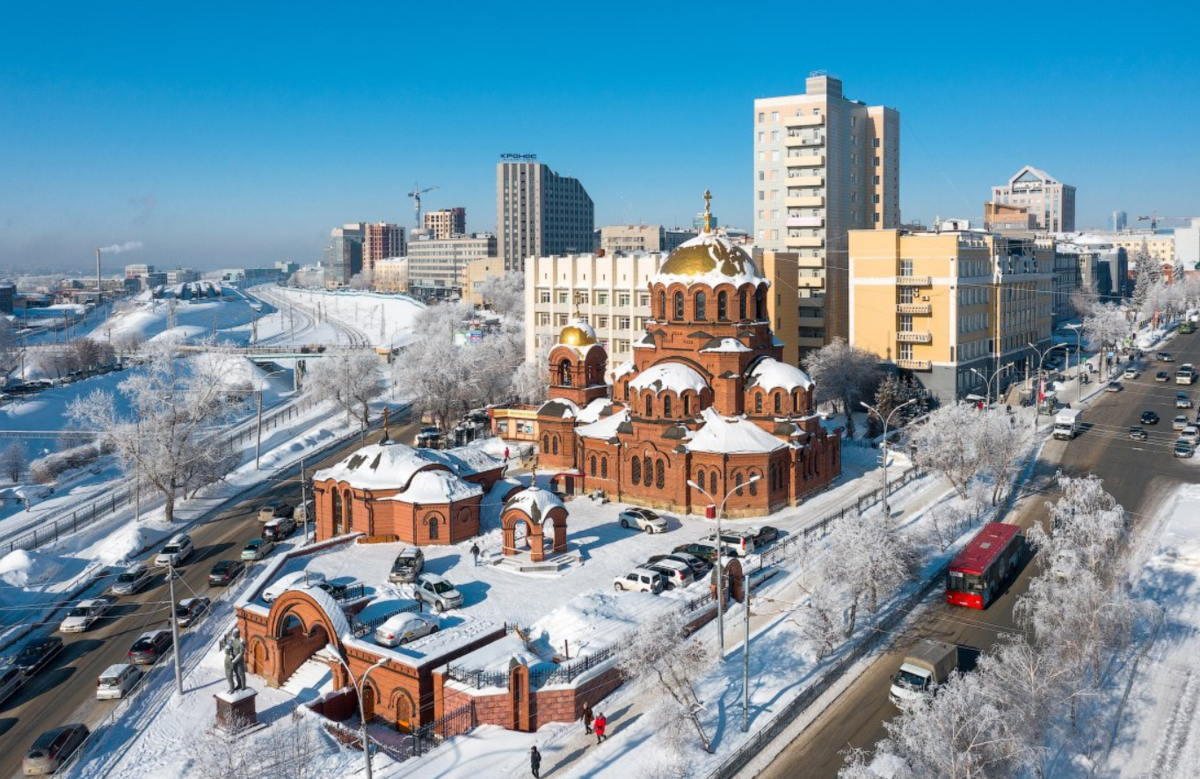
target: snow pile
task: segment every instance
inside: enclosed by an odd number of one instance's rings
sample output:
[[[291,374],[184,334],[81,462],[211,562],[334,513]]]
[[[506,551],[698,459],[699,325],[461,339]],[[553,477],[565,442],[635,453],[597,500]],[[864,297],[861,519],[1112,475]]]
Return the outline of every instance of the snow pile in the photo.
[[[422,504],[441,504],[481,496],[484,492],[479,485],[464,481],[448,471],[440,470],[428,470],[416,473],[410,481],[406,490],[386,500],[391,500]]]
[[[44,584],[52,580],[61,568],[61,564],[50,557],[34,552],[17,549],[0,558],[0,580],[9,586],[22,588]]]
[[[630,359],[620,364],[611,372],[612,384],[625,375],[634,371],[636,367],[632,359]]]
[[[225,354],[218,352],[207,352],[195,356],[190,359],[196,370],[204,371],[210,375],[219,375],[224,385],[231,387],[248,387],[257,389],[263,386],[263,380],[270,374],[248,359],[237,355]]]
[[[165,535],[167,528],[159,522],[129,522],[119,527],[91,550],[96,561],[103,565],[114,565],[125,561],[140,554],[142,550]]]
[[[607,417],[602,418],[593,423],[577,427],[575,432],[579,437],[607,440],[616,436],[620,426],[630,420],[629,410],[622,410]]]
[[[725,418],[710,408],[703,411],[705,423],[687,444],[689,451],[723,454],[766,453],[782,448],[787,445],[747,419],[741,417]]]
[[[734,353],[749,352],[753,350],[746,346],[737,338],[723,337],[724,338],[715,339],[699,351],[703,353]]]
[[[577,419],[580,424],[590,424],[599,420],[604,416],[612,413],[612,402],[606,398],[597,398],[589,403],[586,407],[578,412]]]
[[[797,388],[807,390],[814,386],[811,378],[799,368],[779,361],[772,358],[765,358],[757,363],[750,373],[750,386],[755,386],[766,391],[781,389],[788,393]]]
[[[629,382],[630,388],[636,392],[652,388],[655,392],[668,391],[678,394],[688,390],[698,393],[708,387],[706,380],[694,369],[681,363],[669,362],[660,362],[646,370]]]

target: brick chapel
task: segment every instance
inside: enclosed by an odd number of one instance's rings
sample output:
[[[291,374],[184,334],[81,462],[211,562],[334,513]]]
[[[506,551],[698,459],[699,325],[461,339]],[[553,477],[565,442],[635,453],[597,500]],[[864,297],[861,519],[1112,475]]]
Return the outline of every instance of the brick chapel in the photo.
[[[768,284],[745,249],[712,230],[707,191],[704,232],[671,251],[650,283],[651,313],[644,335],[634,343],[633,358],[608,373],[607,353],[591,326],[577,314],[550,352],[550,399],[538,409],[539,467],[552,469],[559,490],[578,493],[602,492],[613,500],[695,514],[737,490],[725,505],[727,516],[758,516],[796,505],[840,475],[840,438],[824,430],[813,403],[814,384],[801,368],[781,362],[782,346],[771,330],[767,307]]]

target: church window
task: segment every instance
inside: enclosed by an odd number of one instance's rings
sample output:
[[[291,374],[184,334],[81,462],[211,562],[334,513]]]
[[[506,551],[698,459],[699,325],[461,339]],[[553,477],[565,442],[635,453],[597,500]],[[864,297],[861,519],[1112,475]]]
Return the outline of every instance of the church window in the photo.
[[[748,487],[750,495],[753,496],[757,495],[757,481],[750,481]]]
[[[332,491],[332,510],[331,512],[334,525],[333,530],[333,535],[340,535],[342,526],[342,506],[341,493],[336,489]]]
[[[792,395],[793,405],[793,411],[799,413],[800,409],[800,396],[799,391],[794,391]]]
[[[571,366],[569,360],[564,360],[560,362],[559,369],[559,385],[568,387],[571,386]]]
[[[663,397],[663,416],[669,418],[672,414],[672,401],[670,395]]]
[[[735,474],[735,491],[737,495],[742,496],[743,494],[743,487],[742,489],[743,479],[741,472]]]
[[[641,460],[636,456],[634,456],[631,461],[631,480],[634,485],[640,484],[641,476]]]
[[[782,395],[778,392],[774,394],[774,412],[777,414],[781,413],[782,409]]]
[[[676,292],[674,296],[674,320],[684,320],[684,296],[682,292]]]
[[[766,308],[765,293],[761,286],[756,292],[755,296],[756,314],[756,319],[761,320],[766,319]]]
[[[651,486],[653,478],[652,462],[648,455],[643,457],[643,465],[644,483],[647,487]]]
[[[661,490],[664,486],[665,480],[665,461],[662,459],[658,459],[656,465],[656,487]]]
[[[645,417],[651,417],[653,413],[653,405],[652,396],[648,394],[645,398]]]
[[[754,401],[755,413],[758,414],[762,413],[763,408],[762,397],[761,393],[755,393]]]
[[[739,319],[744,321],[747,317],[747,297],[745,291],[739,293]]]
[[[665,292],[660,292],[659,297],[659,311],[660,319],[665,320],[667,317],[667,309]]]
[[[683,413],[685,417],[690,415],[690,394],[685,394],[682,399],[683,407]]]
[[[344,498],[345,521],[344,526],[347,532],[353,530],[353,523],[352,492],[346,491]]]
[[[718,293],[717,298],[717,319],[720,321],[726,321],[728,317],[727,306],[728,300],[728,296],[726,292],[723,291]]]
[[[608,478],[607,458],[601,458],[600,463],[600,477],[606,479]]]
[[[695,300],[695,319],[698,321],[702,321],[706,319],[706,294],[702,291],[696,293]]]
[[[715,496],[717,489],[717,473],[715,470],[710,472],[709,479],[709,494]]]
[[[595,455],[590,456],[589,471],[591,476],[595,477],[597,474],[597,459]]]
[[[429,531],[428,536],[430,540],[439,539],[439,516],[435,514],[429,518],[428,523]]]
[[[544,434],[543,438],[542,447],[543,452],[550,452],[550,438],[548,434]]]
[[[557,455],[559,452],[559,439],[557,435],[552,438],[552,454]]]

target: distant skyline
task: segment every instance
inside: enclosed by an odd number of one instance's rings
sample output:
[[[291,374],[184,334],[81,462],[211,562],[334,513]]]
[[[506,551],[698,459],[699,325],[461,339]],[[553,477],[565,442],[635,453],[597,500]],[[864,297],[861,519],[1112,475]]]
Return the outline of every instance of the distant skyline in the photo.
[[[978,221],[991,188],[1029,163],[1078,188],[1078,226],[1104,228],[1114,208],[1137,215],[1197,216],[1200,55],[1192,39],[1200,11],[1191,6],[1139,15],[1102,13],[1092,4],[1017,3],[1001,9],[946,3],[900,14],[894,4],[836,6],[611,3],[603,6],[459,4],[451,18],[436,4],[355,4],[324,11],[311,4],[17,4],[5,10],[7,37],[0,52],[0,276],[9,266],[88,269],[97,247],[137,241],[143,249],[104,257],[106,274],[134,262],[205,269],[321,260],[330,229],[348,221],[392,221],[413,228],[412,185],[439,187],[423,197],[424,209],[465,206],[469,231],[495,229],[495,163],[502,152],[533,152],[560,174],[580,179],[596,203],[596,225],[635,222],[689,225],[709,187],[721,224],[752,228],[752,100],[802,91],[809,71],[823,69],[842,78],[848,98],[897,108],[901,115],[901,210],[904,221],[963,216]]]

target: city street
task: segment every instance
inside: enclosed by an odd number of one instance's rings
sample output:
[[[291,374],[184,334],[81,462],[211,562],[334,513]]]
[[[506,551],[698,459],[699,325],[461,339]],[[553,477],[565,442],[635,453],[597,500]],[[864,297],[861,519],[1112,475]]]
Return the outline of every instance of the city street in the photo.
[[[113,610],[89,631],[64,637],[64,651],[45,669],[28,682],[22,690],[0,706],[0,777],[19,775],[23,754],[40,733],[60,724],[79,722],[92,726],[118,703],[95,700],[96,679],[109,665],[125,661],[127,651],[139,635],[148,630],[168,627],[172,611],[165,574],[156,572],[151,585],[134,596],[119,597]],[[221,559],[236,559],[246,541],[259,536],[258,508],[268,500],[278,498],[298,505],[300,499],[299,468],[293,468],[282,478],[267,485],[189,532],[197,551],[181,570],[181,577],[176,583],[176,600],[202,594],[215,599],[222,589],[209,587],[206,578],[211,566]],[[357,439],[319,461],[306,464],[306,474],[335,463],[360,446]],[[392,440],[408,441],[419,426],[408,425],[391,429]],[[103,579],[76,600],[99,595],[107,589],[109,581]],[[246,575],[255,577],[265,563],[250,564]],[[45,630],[52,633],[66,609]],[[369,441],[379,441],[380,430],[369,435]],[[142,558],[151,563],[158,548]],[[181,629],[181,641],[187,643],[187,630]],[[173,662],[169,656],[159,663]]]
[[[1009,519],[1025,529],[1046,516],[1045,503],[1054,499],[1054,474],[1060,469],[1069,476],[1098,475],[1105,487],[1127,511],[1136,530],[1177,484],[1200,480],[1198,464],[1172,457],[1171,445],[1178,436],[1171,429],[1175,392],[1183,388],[1171,383],[1154,383],[1153,372],[1163,367],[1149,359],[1139,379],[1123,381],[1124,391],[1114,393],[1103,392],[1083,407],[1083,432],[1072,442],[1049,440]],[[887,697],[891,677],[914,642],[920,638],[931,638],[988,651],[999,635],[1012,629],[1014,600],[1026,590],[1035,566],[1026,566],[1012,586],[983,613],[936,602],[902,634],[895,636],[888,650],[859,677],[757,776],[766,779],[785,779],[798,776],[833,779],[843,763],[842,751],[852,748],[870,748],[887,734],[882,724],[898,713]],[[1200,362],[1200,338],[1183,334],[1162,348],[1172,350],[1178,362]],[[1131,441],[1126,434],[1144,410],[1155,410],[1163,420],[1148,428],[1151,437],[1145,442]]]

